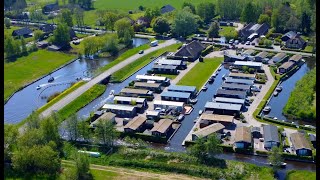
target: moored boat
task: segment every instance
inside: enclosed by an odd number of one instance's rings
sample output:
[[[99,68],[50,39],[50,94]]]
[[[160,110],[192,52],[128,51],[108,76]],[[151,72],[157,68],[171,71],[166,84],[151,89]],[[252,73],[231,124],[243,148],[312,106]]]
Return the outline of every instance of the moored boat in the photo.
[[[205,86],[201,89],[204,91],[206,91],[208,89],[207,86]]]
[[[270,106],[266,106],[263,110],[264,112],[268,112],[271,111],[271,107]]]
[[[278,86],[276,89],[276,91],[280,91],[278,92],[282,91],[282,86]]]
[[[279,95],[278,94],[278,92],[276,91],[272,94],[275,96]]]
[[[54,81],[54,77],[50,77],[48,80],[48,83],[50,83]]]
[[[285,168],[287,164],[288,163],[282,162],[281,163],[280,167]],[[274,165],[270,162],[269,165],[272,166]]]
[[[36,88],[36,90],[42,89],[41,88],[41,86],[39,84]]]

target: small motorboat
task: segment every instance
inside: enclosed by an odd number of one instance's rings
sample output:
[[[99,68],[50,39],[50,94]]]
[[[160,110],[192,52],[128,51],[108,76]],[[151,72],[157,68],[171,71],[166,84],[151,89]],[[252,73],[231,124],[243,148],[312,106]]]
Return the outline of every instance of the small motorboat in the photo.
[[[54,77],[50,77],[48,80],[48,83],[50,83],[54,81]]]
[[[39,84],[36,88],[36,90],[40,90],[41,88],[41,86]]]
[[[207,86],[205,86],[201,89],[204,91],[206,91],[208,89]]]
[[[198,119],[194,119],[194,123],[196,123]]]
[[[275,120],[278,120],[278,118],[276,117],[272,118]]]
[[[190,99],[190,103],[192,104],[196,104],[198,100],[196,99]]]
[[[225,73],[222,77],[223,80],[227,79],[225,77]]]
[[[264,112],[268,112],[271,111],[271,107],[270,106],[266,106],[263,110]]]
[[[109,94],[110,95],[114,95],[114,90],[111,90]]]
[[[215,78],[217,75],[215,72],[211,77]]]
[[[278,86],[276,89],[276,91],[280,92],[281,90],[282,92],[282,86]]]
[[[275,96],[279,95],[278,94],[278,92],[276,91],[272,94]]]
[[[288,163],[282,162],[281,163],[280,167],[285,168],[287,164]],[[274,165],[270,162],[269,165],[272,166]]]
[[[215,82],[214,81],[214,78],[212,77],[211,76],[208,82],[211,83]]]
[[[222,68],[221,65],[218,69],[219,72]]]
[[[201,110],[199,110],[199,116],[204,112]]]

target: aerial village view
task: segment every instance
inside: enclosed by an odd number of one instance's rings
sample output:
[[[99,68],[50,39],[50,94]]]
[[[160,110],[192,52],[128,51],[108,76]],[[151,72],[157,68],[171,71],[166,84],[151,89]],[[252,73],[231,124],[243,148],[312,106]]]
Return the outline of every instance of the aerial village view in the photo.
[[[316,0],[310,0],[141,0],[4,0],[4,179],[73,179],[161,179],[274,180],[314,180],[316,176]]]

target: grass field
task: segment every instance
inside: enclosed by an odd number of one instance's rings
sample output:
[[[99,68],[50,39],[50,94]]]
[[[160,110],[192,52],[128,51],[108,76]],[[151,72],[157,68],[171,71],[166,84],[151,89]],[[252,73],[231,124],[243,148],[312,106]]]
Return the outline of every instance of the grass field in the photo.
[[[171,45],[161,49],[159,49],[148,54],[144,56],[129,64],[113,74],[112,77],[112,81],[116,81],[117,82],[122,81],[129,77],[130,76],[142,67],[146,65],[151,62],[151,57],[156,57],[167,51],[175,51],[182,45],[180,44],[175,44]]]
[[[312,172],[303,170],[291,170],[287,172],[287,175],[286,180],[315,180],[316,178],[316,172]]]
[[[60,110],[58,112],[60,116],[61,114],[61,119],[64,120],[71,116],[73,114],[74,114],[83,107],[101,95],[105,91],[106,87],[105,85],[95,84],[95,85],[68,104]]]
[[[223,60],[223,58],[222,57],[219,57],[215,58],[206,58],[205,57],[204,62],[199,62],[182,78],[177,84],[177,85],[181,85],[196,86],[197,90],[200,90],[204,84],[218,67],[221,63]]]
[[[81,82],[78,82],[74,84],[70,87],[64,91],[56,97],[46,104],[38,109],[37,112],[41,113],[42,112],[60,100],[64,97],[72,92],[87,82],[83,81],[79,81]]]
[[[4,64],[4,99],[6,99],[13,93],[17,90],[22,87],[26,84],[31,82],[50,72],[66,63],[75,58],[75,56],[58,52],[54,52],[45,50],[40,50],[27,55],[29,56],[25,56],[18,58],[15,62],[5,63]]]

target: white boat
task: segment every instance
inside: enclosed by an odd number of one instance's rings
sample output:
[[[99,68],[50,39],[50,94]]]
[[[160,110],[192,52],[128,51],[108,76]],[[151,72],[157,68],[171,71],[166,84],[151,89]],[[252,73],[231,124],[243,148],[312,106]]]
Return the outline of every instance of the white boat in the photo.
[[[114,90],[111,90],[109,94],[112,95],[114,95]]]
[[[287,163],[283,162],[282,161],[280,166],[284,168],[285,166],[286,168]],[[272,166],[274,165],[270,162],[269,165]]]
[[[208,89],[207,86],[205,86],[201,89],[204,91],[206,91]]]
[[[218,75],[215,73],[211,76],[214,78]]]
[[[268,112],[271,111],[271,107],[270,106],[266,106],[263,110],[264,112]]]
[[[272,119],[276,120],[279,118],[275,117]]]
[[[221,65],[218,69],[219,72],[222,68]]]
[[[202,110],[199,110],[199,115],[200,115],[204,112]]]
[[[39,84],[36,88],[36,90],[42,89],[41,88],[41,86]]]
[[[279,95],[278,94],[278,92],[276,91],[272,94],[275,96]]]
[[[226,77],[225,73],[222,77],[223,80],[225,80],[225,75]]]
[[[190,103],[192,104],[196,104],[198,100],[196,99],[190,99]]]
[[[276,89],[276,91],[280,92],[281,90],[282,92],[282,86],[278,86]]]

